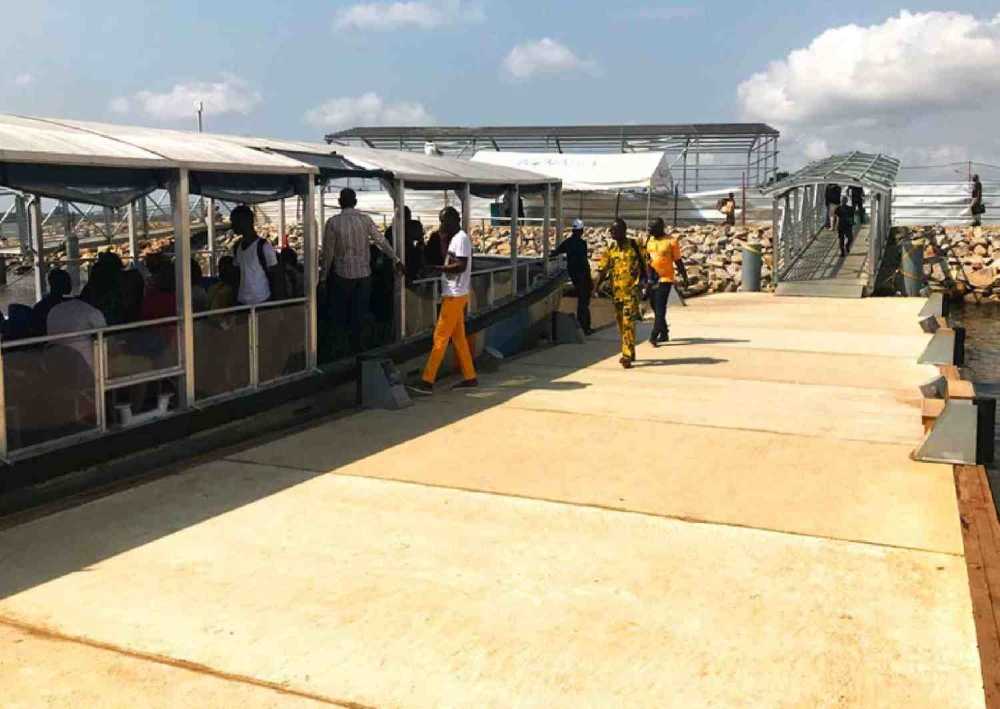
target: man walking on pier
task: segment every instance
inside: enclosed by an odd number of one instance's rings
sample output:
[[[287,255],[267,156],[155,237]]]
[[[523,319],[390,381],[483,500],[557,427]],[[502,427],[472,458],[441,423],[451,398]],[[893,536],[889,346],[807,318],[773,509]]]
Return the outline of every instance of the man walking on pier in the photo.
[[[827,211],[825,224],[825,228],[831,228],[836,212],[841,202],[842,191],[840,184],[827,184],[825,191],[825,200],[827,207]]]
[[[841,257],[847,257],[853,240],[854,232],[854,210],[848,203],[848,197],[844,196],[841,204],[836,210],[834,219],[835,225],[834,225],[837,230]]]
[[[666,234],[664,220],[659,217],[650,222],[648,229],[650,237],[647,244],[649,263],[649,272],[651,300],[654,312],[654,325],[649,341],[654,347],[658,347],[660,343],[669,341],[669,332],[666,314],[669,297],[675,282],[675,270],[680,273],[686,286],[688,280],[686,270],[682,261],[680,245],[677,239]]]
[[[598,266],[598,277],[595,289],[596,293],[610,273],[612,284],[612,295],[621,342],[622,356],[619,361],[623,368],[630,369],[636,357],[636,336],[635,323],[639,316],[639,290],[645,278],[646,264],[639,246],[635,241],[627,239],[627,225],[623,219],[619,218],[614,221],[611,232],[614,243],[605,253]]]
[[[429,267],[442,273],[441,291],[442,295],[441,309],[433,336],[433,348],[429,356],[421,379],[409,388],[418,395],[432,395],[435,380],[449,343],[453,343],[463,378],[454,388],[473,388],[479,385],[465,329],[465,313],[470,291],[472,264],[472,245],[470,237],[462,228],[460,215],[454,207],[447,207],[440,212],[440,234],[449,245],[444,265]]]
[[[567,260],[567,269],[577,294],[577,320],[584,333],[588,335],[593,333],[591,326],[590,304],[593,288],[587,242],[583,237],[584,229],[584,223],[581,219],[577,219],[573,222],[571,235],[557,246],[553,253],[554,257],[565,253]]]

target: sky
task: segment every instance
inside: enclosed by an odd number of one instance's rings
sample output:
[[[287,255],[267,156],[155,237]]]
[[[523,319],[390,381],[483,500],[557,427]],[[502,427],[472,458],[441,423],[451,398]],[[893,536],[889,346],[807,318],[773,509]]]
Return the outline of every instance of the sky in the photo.
[[[688,2],[552,0],[406,0],[399,2],[211,0],[144,3],[133,0],[0,0],[4,21],[4,70],[0,75],[0,112],[194,129],[196,100],[205,102],[205,130],[315,140],[330,131],[360,125],[422,125],[615,124],[762,121],[781,129],[782,168],[794,168],[806,160],[849,149],[891,152],[910,165],[972,160],[1000,163],[1000,136],[996,129],[1000,97],[1000,2],[831,3],[806,0]]]

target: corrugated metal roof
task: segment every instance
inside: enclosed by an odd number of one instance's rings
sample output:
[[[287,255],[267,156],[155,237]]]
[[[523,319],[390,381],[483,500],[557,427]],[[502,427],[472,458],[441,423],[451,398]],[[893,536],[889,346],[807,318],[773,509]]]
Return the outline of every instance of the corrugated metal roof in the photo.
[[[813,162],[786,178],[768,186],[762,190],[765,194],[782,194],[797,187],[816,184],[855,184],[863,186],[871,190],[887,192],[895,185],[900,163],[896,158],[883,154],[855,152],[836,155]]]
[[[316,173],[314,166],[275,153],[271,153],[218,138],[209,134],[69,120],[0,115],[0,159],[10,162],[110,167],[165,168],[185,167],[192,170],[226,172],[276,174]]]
[[[404,152],[255,137],[224,135],[70,120],[15,116],[0,114],[0,161],[40,164],[146,168],[184,168],[199,171],[269,174],[299,174],[320,172],[317,166],[336,169],[356,166],[360,172],[379,172],[422,185],[468,183],[483,185],[533,185],[558,184],[559,180],[523,170],[473,163],[463,160]],[[310,155],[328,160],[311,160]]]
[[[777,129],[762,123],[719,123],[715,124],[667,124],[611,125],[545,126],[487,126],[471,127],[449,126],[433,126],[357,127],[330,134],[327,139],[375,137],[381,138],[408,137],[452,139],[531,138],[540,137],[625,139],[667,136],[688,136],[779,135]]]
[[[159,168],[168,166],[162,156],[131,144],[93,133],[68,128],[58,123],[47,120],[0,114],[0,161],[8,162],[121,167]]]

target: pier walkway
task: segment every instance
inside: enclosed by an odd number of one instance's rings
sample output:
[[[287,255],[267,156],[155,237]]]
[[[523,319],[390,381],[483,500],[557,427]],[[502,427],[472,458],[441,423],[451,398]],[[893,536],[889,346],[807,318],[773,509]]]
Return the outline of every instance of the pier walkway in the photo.
[[[838,235],[833,229],[823,229],[800,256],[788,274],[783,277],[777,288],[777,296],[835,297],[840,298],[861,298],[868,283],[866,264],[869,258],[870,238],[870,224],[856,228],[856,234],[846,259],[840,256]]]
[[[656,350],[642,345],[635,369],[620,369],[615,331],[606,329],[584,344],[542,349],[508,362],[477,391],[445,393],[400,412],[368,411],[318,422],[316,427],[221,454],[175,475],[0,531],[0,683],[5,707],[47,703],[83,706],[373,706],[982,707],[982,682],[952,469],[908,460],[922,433],[917,385],[935,372],[915,363],[927,340],[916,324],[921,301],[901,299],[836,300],[735,294],[702,298],[671,310],[672,343]]]

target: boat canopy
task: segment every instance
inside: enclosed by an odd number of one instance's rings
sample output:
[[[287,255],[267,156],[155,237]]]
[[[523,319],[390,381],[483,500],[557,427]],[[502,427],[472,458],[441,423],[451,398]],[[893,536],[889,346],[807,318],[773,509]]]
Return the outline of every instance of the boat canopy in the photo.
[[[295,184],[304,175],[323,180],[340,177],[377,177],[391,183],[403,182],[409,190],[469,189],[476,196],[495,196],[515,186],[522,193],[540,192],[560,184],[560,180],[524,170],[474,163],[463,160],[402,152],[265,138],[236,136],[69,120],[0,114],[0,185],[46,197],[119,207],[166,185],[170,173],[185,168],[190,174],[190,193],[223,200],[256,203],[289,197],[302,190]]]

